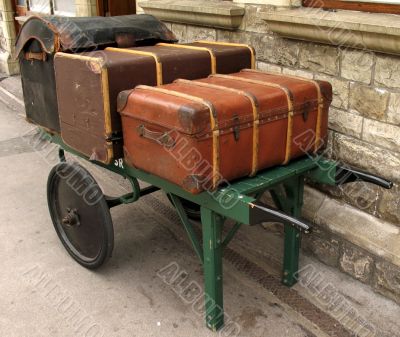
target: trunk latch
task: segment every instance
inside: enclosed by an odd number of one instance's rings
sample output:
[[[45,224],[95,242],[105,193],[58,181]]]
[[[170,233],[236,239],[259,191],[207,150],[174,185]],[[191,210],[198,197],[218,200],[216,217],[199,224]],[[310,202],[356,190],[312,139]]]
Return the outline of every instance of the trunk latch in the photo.
[[[240,120],[239,116],[235,115],[233,119],[233,125],[234,123],[233,129],[234,137],[235,141],[239,141],[240,135]]]

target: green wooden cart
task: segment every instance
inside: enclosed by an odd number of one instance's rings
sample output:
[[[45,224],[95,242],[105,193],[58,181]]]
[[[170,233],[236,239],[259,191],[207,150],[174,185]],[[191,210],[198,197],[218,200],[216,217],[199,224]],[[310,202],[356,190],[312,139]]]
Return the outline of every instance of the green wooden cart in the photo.
[[[196,195],[191,194],[176,185],[161,178],[129,166],[121,160],[112,165],[106,165],[96,162],[92,162],[124,177],[130,181],[133,192],[116,198],[105,197],[93,177],[82,167],[75,163],[67,163],[63,151],[82,156],[64,144],[60,137],[44,133],[51,142],[59,145],[60,163],[51,171],[48,182],[48,200],[50,213],[56,230],[62,242],[69,253],[77,262],[86,267],[94,269],[104,263],[111,254],[113,247],[113,228],[109,208],[137,201],[140,197],[161,189],[167,194],[175,207],[204,269],[204,290],[207,297],[205,304],[206,326],[215,331],[224,325],[222,253],[241,225],[254,225],[270,221],[284,223],[284,255],[282,281],[287,286],[294,286],[299,265],[299,254],[301,234],[310,232],[312,226],[300,218],[302,206],[305,179],[329,185],[339,185],[360,180],[376,184],[388,189],[392,187],[391,182],[377,176],[346,167],[336,162],[317,157],[306,157],[293,162],[286,166],[277,167],[260,172],[257,176],[236,181],[213,192],[206,192]],[[190,216],[197,211],[199,212],[202,226],[202,239],[197,238]],[[264,206],[259,200],[264,191],[270,192],[277,209]],[[226,236],[222,237],[223,222],[228,218],[237,221]],[[146,182],[151,186],[141,189],[138,180]]]

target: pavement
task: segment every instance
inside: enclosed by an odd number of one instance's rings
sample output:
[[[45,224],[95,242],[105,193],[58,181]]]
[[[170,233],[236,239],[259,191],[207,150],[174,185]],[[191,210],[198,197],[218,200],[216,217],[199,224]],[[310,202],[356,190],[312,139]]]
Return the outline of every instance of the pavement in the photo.
[[[46,143],[34,144],[35,127],[25,121],[19,77],[3,78],[0,84],[0,279],[0,337],[85,336],[104,336],[109,337],[148,336],[201,337],[205,336],[288,337],[336,336],[341,337],[348,335],[388,337],[400,336],[400,308],[395,303],[376,294],[368,287],[335,270],[325,266],[310,257],[302,256],[301,263],[305,280],[290,290],[280,285],[279,274],[282,245],[282,232],[279,226],[271,226],[267,241],[261,239],[257,227],[243,229],[232,243],[224,259],[224,297],[227,322],[233,322],[239,329],[233,332],[226,329],[214,334],[205,327],[201,302],[189,301],[182,290],[186,285],[202,291],[202,273],[201,266],[187,239],[175,213],[161,191],[144,197],[132,205],[115,207],[112,211],[115,234],[115,246],[113,255],[106,265],[96,271],[90,271],[77,264],[66,252],[55,233],[47,208],[46,185],[48,174],[57,161],[56,148]],[[107,171],[83,162],[109,196],[127,192],[127,182]],[[173,267],[182,275],[182,282],[168,282],[162,272]],[[270,255],[258,253],[260,244],[270,247]],[[360,325],[348,320],[354,312]],[[324,284],[324,289],[312,283],[317,279]],[[78,160],[68,155],[68,160]]]

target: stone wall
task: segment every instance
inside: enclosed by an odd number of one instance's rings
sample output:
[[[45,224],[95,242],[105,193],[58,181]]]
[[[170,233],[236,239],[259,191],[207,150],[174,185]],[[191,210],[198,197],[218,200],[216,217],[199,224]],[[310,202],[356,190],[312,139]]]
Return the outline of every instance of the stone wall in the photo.
[[[97,14],[97,4],[96,0],[75,0],[76,6],[76,16],[81,17],[92,16],[96,16]]]
[[[369,184],[357,183],[347,185],[343,188],[329,188],[325,186],[313,186],[306,188],[305,216],[317,223],[317,230],[303,241],[304,251],[314,255],[326,264],[336,267],[362,282],[370,284],[376,291],[400,302],[400,263],[396,257],[400,243],[400,192],[399,188],[400,178],[400,57],[336,46],[282,38],[269,31],[267,23],[258,16],[259,11],[271,10],[271,7],[259,5],[246,5],[246,12],[239,30],[233,31],[166,22],[182,43],[197,40],[214,40],[252,44],[256,50],[259,69],[268,71],[330,81],[333,85],[334,95],[329,122],[330,132],[328,149],[326,155],[361,169],[381,175],[396,182],[393,190],[386,190]],[[332,218],[340,219],[344,223],[335,225]],[[351,236],[352,231],[359,234]],[[365,229],[359,228],[365,223]],[[341,217],[334,216],[342,213]],[[374,237],[381,237],[375,241]]]
[[[16,74],[19,70],[18,64],[12,57],[14,51],[14,47],[16,39],[16,33],[13,8],[10,0],[0,0],[0,72],[11,74]]]

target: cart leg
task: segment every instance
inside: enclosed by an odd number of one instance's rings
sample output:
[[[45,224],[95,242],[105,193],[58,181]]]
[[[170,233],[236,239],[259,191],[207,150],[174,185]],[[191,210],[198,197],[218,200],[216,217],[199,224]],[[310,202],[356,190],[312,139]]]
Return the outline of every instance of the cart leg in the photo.
[[[201,207],[201,216],[203,236],[204,273],[205,287],[205,307],[206,323],[207,327],[214,331],[216,331],[224,325],[223,295],[222,254],[222,244],[221,240],[223,220],[219,215],[208,209]]]
[[[301,237],[300,231],[293,227],[286,224],[285,229],[284,251],[283,276],[282,281],[284,285],[291,286],[298,282],[296,278],[299,267],[299,257]],[[303,203],[304,181],[304,177],[297,177],[290,182],[284,185],[286,192],[289,209],[286,210],[295,217],[301,216],[301,210]]]

